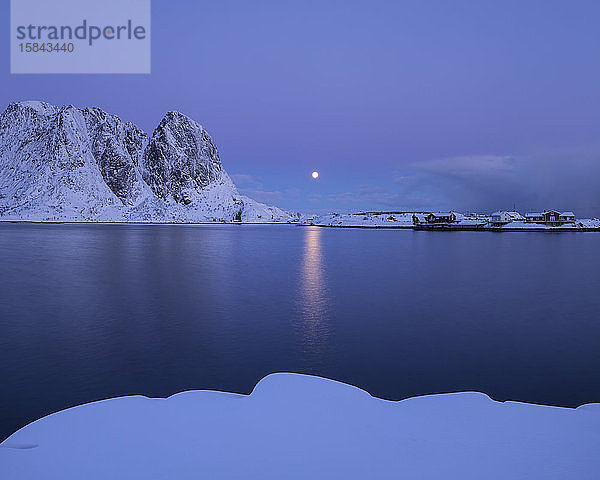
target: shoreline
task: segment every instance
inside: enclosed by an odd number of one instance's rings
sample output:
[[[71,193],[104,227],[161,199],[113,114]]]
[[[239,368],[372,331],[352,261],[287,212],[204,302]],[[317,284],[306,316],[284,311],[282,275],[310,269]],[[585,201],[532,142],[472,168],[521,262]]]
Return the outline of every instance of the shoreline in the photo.
[[[21,224],[44,225],[124,225],[147,226],[213,226],[234,225],[238,226],[251,225],[286,225],[304,227],[335,228],[340,229],[365,229],[431,231],[446,232],[454,231],[485,232],[501,233],[506,232],[532,232],[555,233],[578,232],[600,232],[600,227],[553,227],[547,228],[543,227],[521,228],[476,226],[468,225],[394,225],[337,225],[315,224],[292,222],[175,222],[105,221],[32,220],[0,219],[0,224]]]
[[[212,225],[210,226],[222,225],[298,225],[294,222],[151,222],[129,221],[71,221],[67,220],[63,221],[57,220],[10,220],[0,219],[0,224],[6,224],[10,223],[15,224],[37,224],[44,225],[48,224],[53,225],[59,225],[63,224],[68,225],[145,225],[149,226],[156,225]]]

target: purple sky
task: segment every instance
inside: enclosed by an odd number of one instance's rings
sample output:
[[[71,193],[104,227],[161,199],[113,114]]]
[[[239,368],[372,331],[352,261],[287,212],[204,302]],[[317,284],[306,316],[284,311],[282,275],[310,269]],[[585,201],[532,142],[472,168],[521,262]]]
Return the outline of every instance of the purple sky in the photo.
[[[40,99],[59,104],[100,107],[151,132],[167,110],[178,109],[206,127],[219,146],[224,166],[247,195],[284,207],[302,210],[449,208],[486,211],[516,206],[521,210],[548,208],[573,209],[579,215],[600,215],[600,59],[598,55],[600,2],[594,1],[355,1],[152,1],[152,75],[9,75],[8,45],[1,52],[4,67],[0,77],[0,108],[15,100]],[[2,2],[5,29],[9,28],[9,2]],[[322,174],[317,182],[309,176],[314,169]]]

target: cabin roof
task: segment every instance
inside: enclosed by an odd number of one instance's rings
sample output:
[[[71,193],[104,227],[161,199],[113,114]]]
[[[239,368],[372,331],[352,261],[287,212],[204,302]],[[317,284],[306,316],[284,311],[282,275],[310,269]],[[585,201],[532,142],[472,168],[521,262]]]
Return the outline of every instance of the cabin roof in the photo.
[[[429,215],[433,215],[437,217],[446,217],[450,216],[455,212],[450,211],[448,212],[433,212]]]
[[[492,217],[505,216],[512,220],[517,220],[525,218],[518,212],[516,211],[496,211],[491,214]]]

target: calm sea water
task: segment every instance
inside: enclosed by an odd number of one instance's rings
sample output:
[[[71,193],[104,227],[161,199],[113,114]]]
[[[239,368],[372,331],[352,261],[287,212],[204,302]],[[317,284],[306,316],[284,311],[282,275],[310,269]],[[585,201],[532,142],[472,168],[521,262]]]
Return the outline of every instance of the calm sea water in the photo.
[[[381,398],[396,399],[431,393],[470,390],[483,391],[495,398],[568,406],[600,401],[600,233],[558,233],[417,232],[284,226],[228,226],[4,225],[0,226],[0,439],[45,414],[89,401],[129,394],[165,396],[187,389],[214,389],[248,393],[262,376],[279,371],[310,373],[354,384]]]

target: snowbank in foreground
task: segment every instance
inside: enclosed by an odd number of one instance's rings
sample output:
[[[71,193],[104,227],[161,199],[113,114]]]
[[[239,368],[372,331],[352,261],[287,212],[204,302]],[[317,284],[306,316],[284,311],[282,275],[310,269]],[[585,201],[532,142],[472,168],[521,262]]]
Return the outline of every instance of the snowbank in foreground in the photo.
[[[498,403],[480,393],[466,393],[433,395],[392,402],[374,398],[358,388],[325,379],[295,374],[273,374],[263,379],[250,396],[208,391],[190,391],[165,399],[151,399],[139,396],[117,398],[76,407],[41,419],[15,433],[0,446],[0,478],[13,480],[38,479],[186,479],[190,478],[231,479],[364,479],[368,478],[453,479],[596,479],[600,466],[597,448],[600,443],[600,403],[574,409],[540,406],[512,402]]]

